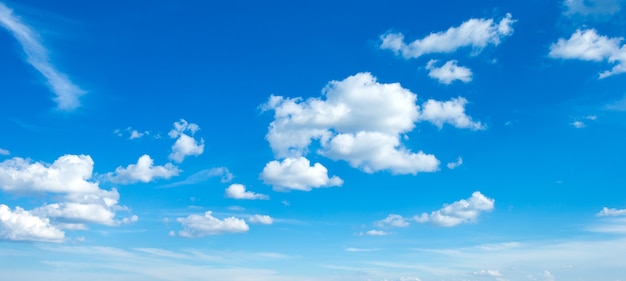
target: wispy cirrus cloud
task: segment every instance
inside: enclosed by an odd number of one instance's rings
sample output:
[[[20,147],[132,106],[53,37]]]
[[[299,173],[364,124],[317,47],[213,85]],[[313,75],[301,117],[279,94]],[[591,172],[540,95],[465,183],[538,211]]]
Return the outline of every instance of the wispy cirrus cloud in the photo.
[[[41,44],[38,34],[27,25],[21,21],[21,19],[14,14],[12,10],[2,3],[0,3],[0,25],[10,32],[21,46],[26,56],[26,61],[45,77],[49,88],[56,96],[54,100],[60,110],[71,111],[80,106],[79,97],[86,92],[76,85],[63,73],[57,70],[54,64],[52,64],[48,55],[48,50]]]

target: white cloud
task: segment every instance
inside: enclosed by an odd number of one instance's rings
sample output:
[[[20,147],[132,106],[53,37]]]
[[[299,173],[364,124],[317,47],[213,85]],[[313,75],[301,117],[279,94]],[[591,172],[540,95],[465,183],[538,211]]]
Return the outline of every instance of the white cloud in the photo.
[[[425,105],[425,111],[420,113],[420,107],[416,104],[417,96],[397,83],[384,84],[377,82],[375,77],[368,73],[359,73],[340,81],[332,81],[323,89],[323,98],[312,98],[305,100],[298,98],[285,98],[278,96],[271,96],[268,102],[263,105],[263,110],[274,110],[274,120],[270,125],[266,137],[274,153],[277,158],[294,158],[306,155],[309,147],[314,140],[318,140],[321,146],[317,153],[335,160],[345,160],[352,166],[371,173],[386,170],[396,174],[415,174],[419,172],[432,172],[438,169],[439,162],[434,155],[419,152],[415,153],[404,147],[400,141],[402,134],[412,131],[417,121],[428,121],[439,126],[447,122],[458,128],[483,129],[479,122],[474,122],[465,113],[464,107],[467,102],[463,97],[446,102],[428,101]]]
[[[616,111],[626,111],[626,96],[625,96],[618,100],[606,105],[606,109]]]
[[[586,127],[586,124],[584,122],[580,121],[575,121],[569,124],[573,126],[573,127],[578,128],[578,129]]]
[[[0,203],[0,239],[15,241],[34,241],[57,242],[62,242],[65,238],[64,232],[52,225],[50,223],[49,219],[36,216],[29,212],[17,206],[13,212],[8,206]]]
[[[576,59],[588,61],[594,61],[598,62],[603,61],[616,64],[613,68],[600,73],[598,78],[602,79],[620,73],[626,72],[626,45],[621,44],[624,38],[620,37],[611,38],[602,35],[598,35],[595,29],[589,29],[585,30],[578,30],[572,34],[569,39],[560,38],[557,42],[551,45],[549,56],[553,58],[570,59]]]
[[[482,130],[486,127],[480,122],[474,122],[470,117],[465,114],[465,105],[467,104],[467,100],[462,97],[457,98],[452,98],[451,100],[443,102],[430,99],[423,104],[423,109],[419,120],[425,120],[435,125],[440,128],[446,123],[447,123],[457,128],[465,128],[473,130]]]
[[[8,150],[0,148],[0,155],[2,155],[6,156],[10,155],[10,152]]]
[[[484,269],[473,273],[474,275],[481,276],[496,277],[500,277],[502,276],[500,272],[496,270],[484,270]]]
[[[129,184],[129,183],[142,182],[147,183],[160,178],[167,179],[177,175],[181,172],[177,167],[170,163],[168,163],[162,166],[154,166],[154,160],[149,155],[145,154],[139,158],[136,164],[129,164],[126,168],[120,167],[116,168],[115,172],[106,174],[106,176],[111,182]]]
[[[266,215],[262,215],[256,214],[247,219],[250,223],[261,224],[269,225],[273,224],[273,220],[270,216]]]
[[[470,19],[457,27],[451,27],[444,32],[431,33],[430,35],[407,44],[404,40],[404,35],[400,33],[389,33],[381,36],[381,49],[388,49],[406,58],[417,58],[425,54],[438,53],[451,53],[462,47],[471,47],[476,50],[480,50],[489,45],[498,45],[504,37],[509,36],[513,33],[512,25],[515,21],[509,13],[498,22],[494,22],[494,19]]]
[[[610,208],[604,207],[598,214],[597,212],[597,216],[622,216],[626,215],[626,209],[620,209]]]
[[[179,236],[191,238],[197,237],[201,237],[209,235],[215,235],[229,233],[233,233],[248,232],[249,227],[243,219],[233,217],[229,217],[221,220],[212,216],[212,211],[208,211],[203,215],[192,214],[185,218],[177,218],[177,221],[181,223],[184,229],[178,232]]]
[[[17,157],[0,162],[0,188],[6,192],[17,193],[49,192],[60,193],[70,192],[83,193],[93,193],[99,190],[97,183],[87,181],[92,175],[94,161],[87,155],[65,155],[60,157],[51,165],[38,162],[33,163],[29,160]]]
[[[35,193],[56,193],[55,199],[59,202],[46,204],[35,209],[28,213],[33,215],[50,224],[54,227],[73,230],[80,229],[86,229],[85,223],[94,223],[112,226],[121,224],[119,220],[115,219],[116,212],[128,208],[118,205],[119,193],[114,189],[109,191],[100,189],[97,182],[90,182],[94,163],[90,156],[84,155],[65,155],[60,157],[51,165],[39,162],[32,163],[31,161],[16,157],[0,163],[0,189],[6,192],[15,194],[28,195]]]
[[[225,191],[225,196],[229,198],[237,199],[260,200],[268,200],[269,196],[268,195],[251,192],[246,190],[245,186],[241,184],[231,184]]]
[[[458,66],[456,60],[452,60],[448,61],[443,65],[439,67],[435,66],[438,60],[431,60],[426,64],[426,69],[429,70],[429,77],[437,80],[443,84],[451,84],[453,81],[458,80],[466,83],[471,81],[473,73],[470,69],[462,66]]]
[[[599,16],[612,15],[618,13],[621,9],[621,4],[625,1],[621,0],[565,0],[563,4],[565,8],[565,14],[571,15],[578,14],[585,16]]]
[[[415,153],[401,146],[399,138],[400,137],[377,132],[361,132],[354,134],[339,134],[327,142],[321,144],[323,148],[319,153],[332,159],[337,160],[345,160],[353,167],[358,168],[368,173],[371,173],[384,170],[388,170],[395,174],[415,174],[419,172],[432,172],[438,170],[439,162],[434,155],[426,154],[421,151]]]
[[[376,222],[373,224],[379,227],[405,227],[409,226],[409,222],[406,219],[400,215],[395,214],[391,214],[386,217],[386,218]]]
[[[70,79],[63,73],[59,72],[51,62],[48,56],[48,50],[40,43],[38,34],[25,24],[18,17],[13,14],[13,11],[2,3],[0,3],[0,25],[12,34],[21,46],[26,56],[26,61],[46,78],[49,88],[56,96],[54,99],[60,110],[72,110],[80,106],[79,97],[85,93],[84,91],[70,81]]]
[[[454,169],[462,165],[463,163],[463,159],[459,156],[457,160],[458,161],[448,163],[447,166],[450,169]]]
[[[198,125],[194,123],[188,123],[186,120],[182,119],[180,121],[174,123],[174,128],[167,134],[172,138],[178,138],[172,147],[172,151],[168,158],[178,163],[182,162],[186,156],[196,156],[201,155],[204,151],[204,140],[202,139],[199,141],[192,137],[196,132],[200,129]],[[185,133],[185,132],[189,132],[191,136]]]
[[[321,163],[315,163],[312,167],[309,160],[303,157],[287,158],[282,161],[272,161],[266,164],[260,176],[264,183],[273,186],[275,190],[283,191],[292,189],[295,190],[309,191],[314,188],[337,186],[343,185],[343,180],[336,176],[328,177],[328,171]]]
[[[462,223],[475,222],[481,213],[493,210],[495,200],[484,196],[484,195],[477,191],[472,194],[471,198],[460,200],[448,205],[444,205],[444,207],[439,210],[431,212],[431,214],[423,213],[421,215],[413,217],[415,221],[421,223],[429,222],[435,225],[443,227],[450,227],[458,225]]]
[[[370,230],[365,232],[360,233],[361,236],[365,235],[370,236],[385,236],[390,234],[390,233],[385,231],[379,230]]]

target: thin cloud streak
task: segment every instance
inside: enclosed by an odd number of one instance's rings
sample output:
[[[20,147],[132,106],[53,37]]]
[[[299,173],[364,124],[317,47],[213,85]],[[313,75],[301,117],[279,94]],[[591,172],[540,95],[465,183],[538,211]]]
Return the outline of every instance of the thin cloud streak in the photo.
[[[26,56],[26,61],[38,71],[46,78],[49,89],[57,96],[53,99],[57,103],[58,109],[66,111],[71,111],[80,106],[79,97],[86,92],[77,86],[73,84],[65,74],[58,71],[50,61],[47,50],[39,41],[38,35],[28,26],[21,21],[18,17],[14,15],[12,10],[2,3],[0,3],[0,25],[12,34],[21,46]]]

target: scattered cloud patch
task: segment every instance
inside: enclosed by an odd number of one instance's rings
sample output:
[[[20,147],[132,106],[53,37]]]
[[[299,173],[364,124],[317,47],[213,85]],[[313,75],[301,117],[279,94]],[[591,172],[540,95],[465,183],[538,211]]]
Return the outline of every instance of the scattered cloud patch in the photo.
[[[321,163],[316,163],[311,166],[309,160],[304,157],[298,157],[296,158],[286,158],[279,162],[275,160],[266,164],[260,176],[264,183],[273,186],[275,190],[281,191],[292,190],[310,191],[314,188],[337,186],[343,185],[343,180],[336,176],[329,177],[327,169]]]
[[[269,225],[273,224],[273,220],[270,216],[266,215],[262,215],[256,214],[247,219],[249,222],[255,224],[262,224]]]
[[[119,167],[114,172],[106,174],[106,178],[112,182],[117,183],[128,184],[138,182],[147,183],[160,178],[167,179],[178,175],[181,171],[177,167],[170,163],[168,163],[162,166],[154,166],[154,160],[149,155],[145,154],[139,158],[136,164],[131,164],[126,167],[127,168]]]
[[[65,233],[50,223],[49,219],[34,215],[30,212],[18,207],[17,206],[13,212],[7,205],[0,204],[0,239],[12,241],[32,241],[55,242],[63,242],[65,239]]]
[[[416,122],[427,121],[441,127],[446,122],[458,128],[466,128],[476,130],[485,128],[479,122],[475,122],[465,114],[465,105],[468,101],[462,97],[443,102],[432,100],[427,101],[422,112],[416,103],[417,95],[404,88],[398,83],[381,84],[369,73],[359,73],[340,81],[330,81],[323,91],[323,98],[310,98],[306,100],[273,96],[262,106],[263,110],[274,110],[274,117],[266,136],[274,153],[276,158],[295,158],[307,155],[309,147],[313,141],[319,141],[320,147],[315,153],[336,160],[347,161],[351,166],[369,173],[381,171],[389,171],[395,174],[415,174],[419,172],[433,172],[438,170],[439,162],[434,155],[425,153],[421,151],[413,152],[401,143],[401,135],[413,130]]]
[[[606,109],[614,111],[626,111],[626,96],[625,96],[619,100],[616,101],[608,104],[606,105]]]
[[[114,134],[120,137],[124,137],[126,134],[130,140],[142,138],[142,137],[150,135],[150,131],[139,131],[130,127],[125,128],[127,129],[115,129]]]
[[[599,78],[602,79],[617,74],[626,72],[626,46],[622,44],[623,38],[619,37],[610,38],[606,36],[599,35],[595,29],[591,29],[581,30],[579,29],[571,35],[569,39],[560,38],[557,42],[551,45],[550,49],[549,56],[553,58],[568,59],[575,59],[587,61],[594,61],[598,62],[605,61],[609,63],[615,64],[613,68],[599,73]]]
[[[359,233],[360,236],[365,236],[363,235],[372,236],[386,236],[390,234],[390,233],[385,231],[379,230],[370,230],[368,231]]]
[[[462,157],[459,156],[455,162],[451,162],[447,164],[447,167],[450,169],[454,169],[462,165],[463,164],[463,160]]]
[[[586,124],[584,122],[580,121],[575,121],[569,124],[578,129],[585,128],[586,126]]]
[[[494,206],[495,200],[487,197],[477,191],[472,194],[470,198],[460,200],[448,205],[444,205],[444,207],[439,210],[431,212],[430,214],[424,213],[415,216],[414,220],[419,223],[429,222],[437,226],[446,227],[450,227],[465,223],[475,222],[481,213],[493,210]]]
[[[211,211],[208,211],[202,215],[193,214],[183,218],[177,218],[177,221],[183,226],[183,230],[179,231],[178,235],[182,237],[193,238],[229,233],[239,233],[248,231],[249,227],[244,220],[234,217],[229,217],[221,220],[213,216]]]
[[[477,276],[497,277],[501,277],[502,276],[500,272],[496,270],[483,270],[485,269],[474,272],[473,274]]]
[[[26,61],[42,75],[46,78],[48,86],[56,96],[54,100],[60,110],[70,111],[75,109],[80,106],[79,97],[85,93],[84,91],[70,81],[66,74],[59,72],[54,64],[52,64],[48,56],[49,51],[41,44],[38,34],[27,25],[20,20],[20,18],[13,14],[12,10],[2,3],[0,3],[0,25],[10,32],[21,46],[26,56]]]
[[[200,128],[196,123],[188,123],[186,120],[182,119],[180,121],[174,123],[174,127],[168,134],[171,138],[176,140],[172,147],[172,151],[168,158],[178,163],[183,162],[184,158],[188,156],[196,156],[201,155],[204,151],[204,141],[201,137],[200,141],[196,140],[193,136]]]
[[[609,16],[618,13],[621,9],[621,5],[625,2],[622,0],[565,0],[563,4],[565,8],[565,14],[568,15],[596,16]]]
[[[429,70],[428,76],[439,81],[439,83],[446,84],[450,84],[455,81],[461,81],[465,83],[472,81],[472,77],[473,73],[469,68],[457,65],[457,60],[452,60],[448,61],[440,67],[434,65],[439,61],[435,60],[431,60],[426,64],[426,69]]]
[[[477,51],[481,50],[489,45],[498,45],[505,37],[510,36],[513,32],[513,26],[514,21],[511,14],[507,13],[498,23],[493,19],[470,19],[459,26],[455,27],[451,27],[445,31],[433,33],[421,39],[406,44],[403,33],[388,33],[381,36],[381,43],[380,48],[393,51],[396,55],[400,55],[407,59],[413,58],[417,58],[423,55],[435,53],[448,53],[455,52],[458,48],[470,47]]]
[[[225,191],[225,196],[229,198],[237,199],[258,200],[268,200],[269,196],[268,195],[251,192],[246,190],[245,186],[241,184],[231,184]]]
[[[6,156],[10,155],[10,151],[5,149],[0,148],[0,155],[5,156]]]
[[[165,188],[197,184],[208,180],[215,177],[220,177],[220,182],[227,183],[231,181],[235,176],[230,172],[228,168],[224,167],[216,167],[218,168],[205,169],[195,173],[191,175],[185,179],[181,181],[167,184],[160,187]]]
[[[344,249],[346,250],[344,251],[349,252],[371,252],[378,251],[381,249],[373,248],[360,248],[348,247]]]
[[[409,226],[409,222],[403,217],[400,215],[394,214],[390,214],[384,219],[378,221],[374,223],[375,226],[380,227],[396,227],[400,228]]]
[[[422,105],[423,109],[420,116],[420,120],[428,121],[441,129],[445,123],[449,124],[457,128],[462,128],[474,130],[484,130],[486,127],[480,122],[474,122],[471,117],[470,117],[465,114],[465,106],[468,101],[462,97],[457,98],[452,98],[451,100],[443,102],[430,99]]]
[[[626,209],[620,209],[610,208],[604,207],[600,212],[595,215],[602,217],[605,216],[626,216]]]

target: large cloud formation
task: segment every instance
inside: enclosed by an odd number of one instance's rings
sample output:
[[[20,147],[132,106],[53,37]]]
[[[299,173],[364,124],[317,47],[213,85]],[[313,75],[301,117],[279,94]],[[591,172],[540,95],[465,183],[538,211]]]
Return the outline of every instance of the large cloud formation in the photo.
[[[261,176],[267,183],[285,188],[308,190],[312,187],[320,187],[332,185],[332,177],[328,177],[326,168],[318,163],[307,169],[319,172],[319,183],[312,186],[310,173],[302,173],[301,178],[294,170],[300,171],[305,169],[286,169],[296,163],[311,163],[305,157],[313,141],[319,141],[320,146],[316,153],[334,160],[347,161],[351,166],[369,173],[381,171],[389,171],[395,174],[415,174],[419,172],[432,172],[437,170],[440,162],[434,155],[420,151],[414,152],[401,143],[402,136],[415,128],[415,123],[425,121],[440,127],[446,124],[459,128],[466,128],[477,130],[485,127],[479,122],[475,122],[465,114],[466,100],[462,97],[443,102],[431,100],[424,103],[422,112],[417,104],[417,95],[404,88],[398,83],[379,83],[371,73],[358,73],[341,81],[331,81],[323,90],[323,97],[304,100],[300,98],[288,98],[272,95],[262,109],[274,111],[274,120],[270,125],[266,137],[276,157],[285,160],[268,162]],[[337,179],[334,185],[340,185]]]
[[[60,241],[64,240],[64,232],[60,229],[86,229],[88,224],[92,223],[113,226],[136,221],[136,216],[120,219],[116,219],[116,212],[127,208],[118,204],[119,194],[116,189],[108,190],[101,189],[97,182],[91,181],[94,163],[89,155],[63,155],[51,164],[37,162],[17,157],[0,162],[0,190],[11,194],[28,195],[40,195],[53,194],[57,202],[45,204],[30,211],[17,207],[13,211],[6,205],[0,206],[0,238],[11,240]]]

